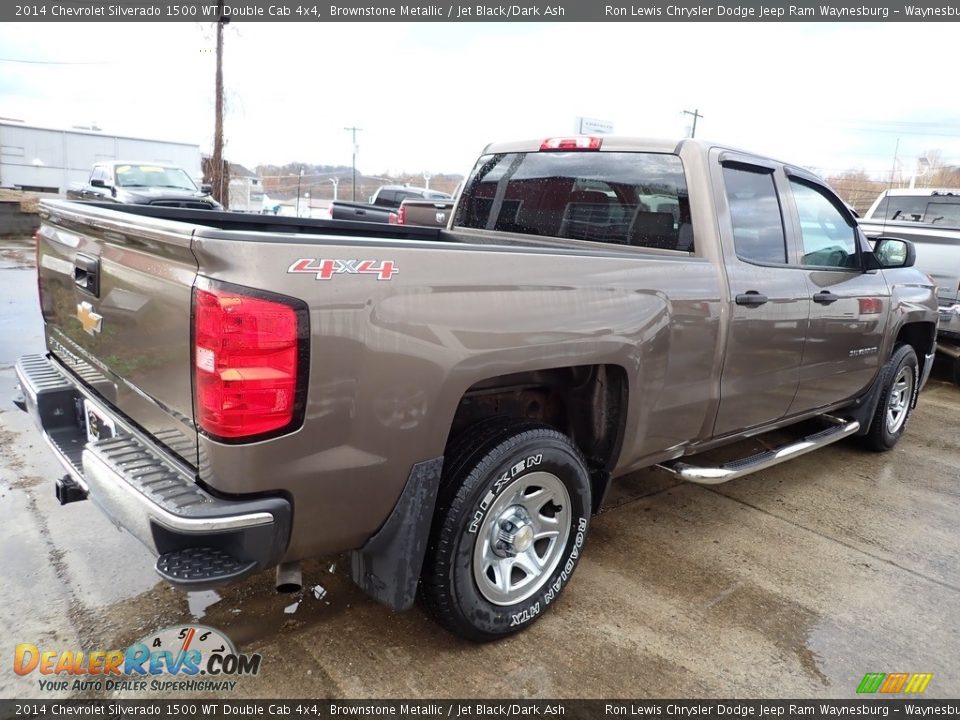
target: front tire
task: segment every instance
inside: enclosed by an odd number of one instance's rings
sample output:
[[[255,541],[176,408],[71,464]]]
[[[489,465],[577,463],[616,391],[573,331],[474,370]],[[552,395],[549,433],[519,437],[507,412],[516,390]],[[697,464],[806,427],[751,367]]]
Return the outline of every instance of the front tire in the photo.
[[[910,345],[899,345],[883,370],[880,400],[874,413],[868,433],[864,438],[865,446],[875,451],[887,451],[894,447],[906,429],[918,390],[919,374],[919,363],[915,352]]]
[[[544,425],[516,419],[496,418],[482,422],[464,433],[447,453],[433,528],[422,575],[421,594],[429,610],[442,625],[455,634],[476,641],[488,641],[509,635],[530,626],[551,605],[570,579],[582,553],[589,527],[591,500],[590,478],[582,455],[565,435]]]

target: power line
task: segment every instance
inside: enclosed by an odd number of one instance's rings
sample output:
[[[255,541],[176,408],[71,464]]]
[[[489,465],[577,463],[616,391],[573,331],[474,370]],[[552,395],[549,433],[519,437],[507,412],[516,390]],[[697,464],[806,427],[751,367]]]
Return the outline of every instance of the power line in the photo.
[[[23,64],[50,65],[81,65],[85,66],[92,65],[111,65],[117,63],[110,61],[54,61],[34,60],[11,58],[0,58],[0,62]]]

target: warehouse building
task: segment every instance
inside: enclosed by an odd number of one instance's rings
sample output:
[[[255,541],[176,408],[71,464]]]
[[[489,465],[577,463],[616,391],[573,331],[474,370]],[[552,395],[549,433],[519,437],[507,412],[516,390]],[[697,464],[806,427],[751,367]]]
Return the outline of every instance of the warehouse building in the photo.
[[[27,124],[21,121],[0,119],[0,187],[43,193],[63,193],[74,184],[81,184],[87,181],[92,166],[97,162],[111,160],[132,160],[174,164],[183,168],[197,181],[201,176],[201,157],[199,145],[107,134],[95,129],[60,129]]]

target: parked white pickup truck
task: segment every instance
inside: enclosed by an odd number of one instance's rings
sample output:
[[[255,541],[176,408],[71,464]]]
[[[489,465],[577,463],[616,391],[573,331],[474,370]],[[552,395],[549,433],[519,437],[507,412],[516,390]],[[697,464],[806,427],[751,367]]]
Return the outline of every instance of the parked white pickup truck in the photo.
[[[960,385],[960,188],[890,189],[881,193],[859,224],[868,238],[893,237],[913,241],[916,249],[916,267],[932,276],[938,287],[938,299],[940,314],[937,350],[953,359],[953,379]]]

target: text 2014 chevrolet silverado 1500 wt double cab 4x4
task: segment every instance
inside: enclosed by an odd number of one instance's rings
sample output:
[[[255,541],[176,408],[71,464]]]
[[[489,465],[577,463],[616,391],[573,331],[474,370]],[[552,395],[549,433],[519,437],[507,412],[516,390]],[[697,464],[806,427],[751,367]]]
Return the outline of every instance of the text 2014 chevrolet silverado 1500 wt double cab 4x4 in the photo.
[[[938,334],[938,351],[952,359],[954,381],[960,384],[960,188],[909,188],[883,191],[859,225],[868,238],[883,236],[905,239],[914,243],[916,251],[916,267],[932,276],[938,288],[940,319]]]
[[[278,576],[295,582],[298,560],[350,550],[354,580],[394,610],[411,606],[418,589],[430,611],[453,632],[482,641],[527,627],[557,599],[581,558],[588,529],[612,478],[653,464],[692,482],[720,483],[854,434],[881,451],[898,442],[931,364],[938,314],[930,278],[913,268],[911,244],[897,240],[868,245],[851,214],[829,188],[800,168],[705,143],[578,137],[488,146],[458,199],[451,230],[152,208],[116,208],[58,201],[43,202],[39,240],[39,284],[48,355],[23,357],[16,365],[23,398],[68,473],[56,485],[62,502],[89,497],[157,554],[157,573],[180,588],[209,588],[279,564]],[[778,449],[715,467],[698,464],[690,456],[706,449],[809,418],[821,418],[823,429]]]

